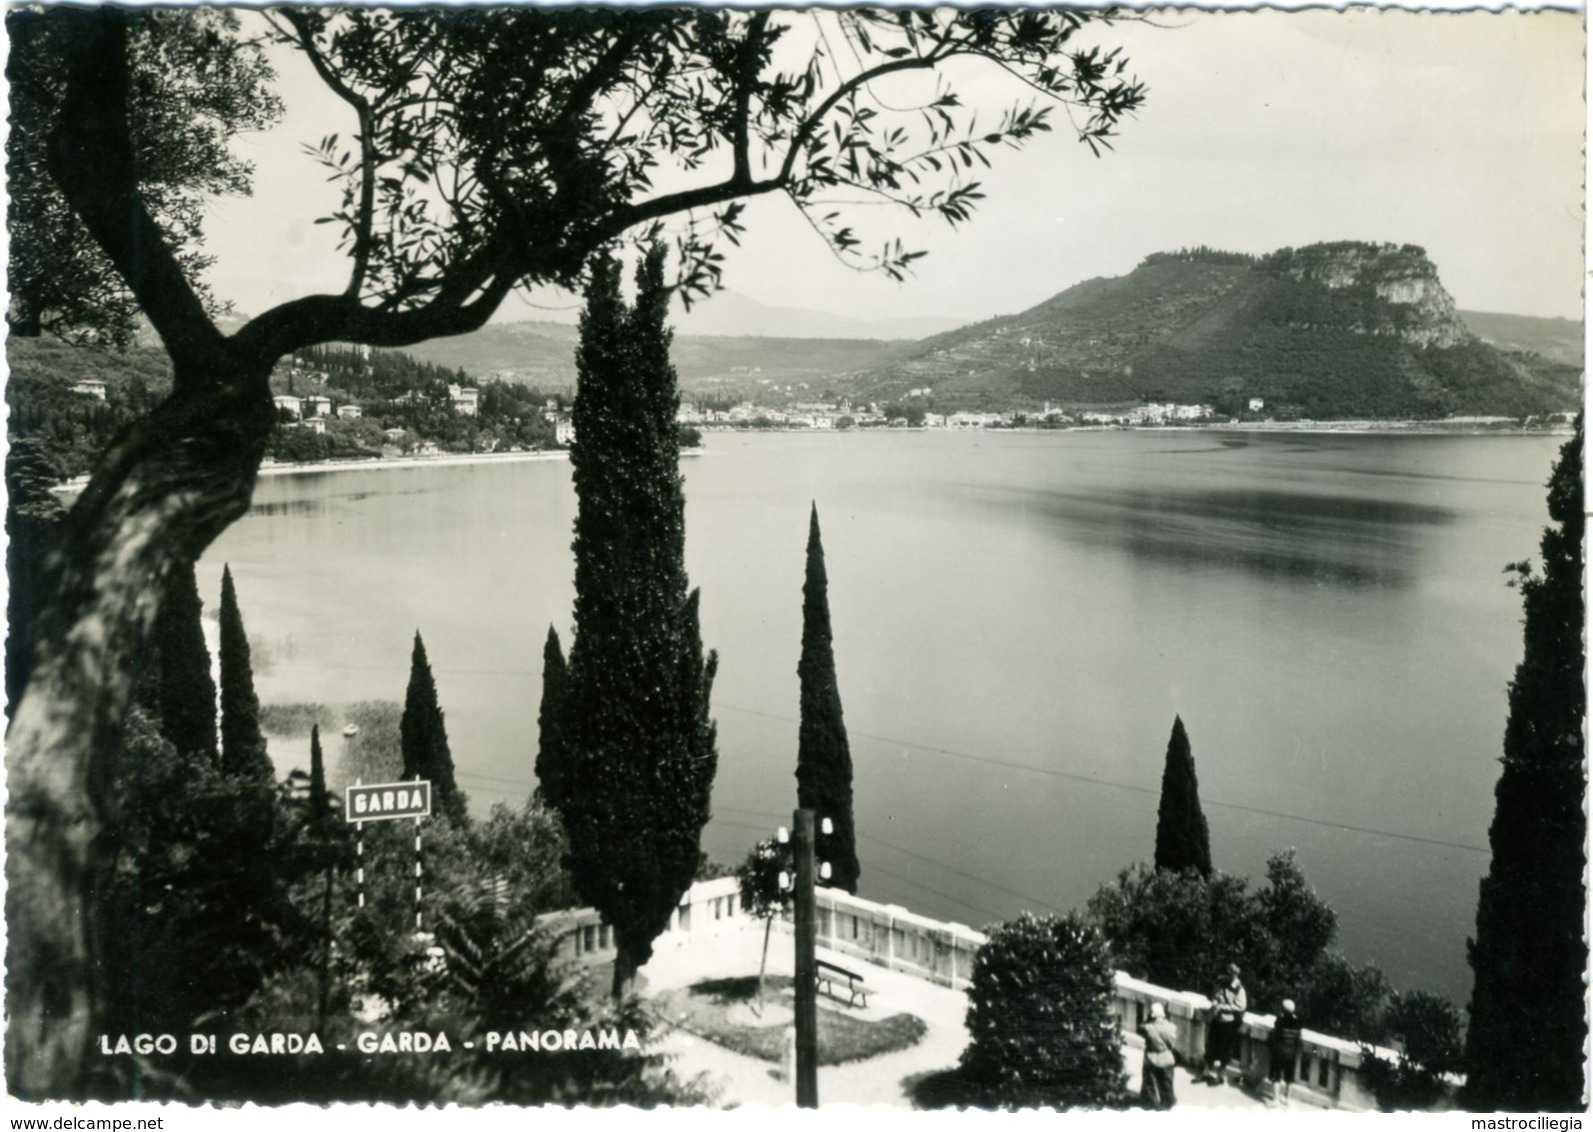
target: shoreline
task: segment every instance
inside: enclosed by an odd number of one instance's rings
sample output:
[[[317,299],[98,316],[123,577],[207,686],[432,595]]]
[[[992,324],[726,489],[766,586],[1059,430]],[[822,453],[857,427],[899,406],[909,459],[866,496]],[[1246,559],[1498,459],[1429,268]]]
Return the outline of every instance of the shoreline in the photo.
[[[1574,430],[1570,424],[1537,429],[1481,427],[1470,422],[1361,420],[1337,422],[1261,422],[1172,425],[1085,425],[1059,429],[1027,427],[966,429],[912,427],[823,430],[835,435],[855,434],[932,433],[1028,434],[1126,432],[1162,433],[1243,432],[1306,435],[1380,435],[1462,437],[1570,436]],[[524,462],[569,459],[568,449],[498,453],[450,454],[292,463],[263,464],[258,472],[259,477]],[[710,425],[701,430],[717,434],[753,433],[762,434],[817,434],[822,430],[718,427]],[[54,494],[78,494],[89,482],[89,475],[80,475],[49,488]],[[704,455],[704,446],[681,449],[681,457]]]
[[[568,460],[568,449],[500,453],[457,453],[432,456],[406,456],[375,459],[358,459],[288,463],[262,464],[258,471],[258,477],[335,473],[339,472],[387,470],[557,460]],[[89,475],[80,475],[50,488],[54,493],[69,494],[80,492],[89,482]],[[681,449],[681,456],[700,456],[704,450],[697,448]]]
[[[535,450],[531,451],[496,453],[452,453],[433,456],[404,456],[375,459],[358,459],[262,464],[258,473],[260,477],[350,471],[380,470],[499,463],[513,463],[544,460],[568,460],[569,450]]]
[[[1531,429],[1486,427],[1472,422],[1347,420],[1341,421],[1260,422],[1167,425],[1141,424],[1093,424],[1054,428],[1023,426],[982,428],[960,428],[912,426],[893,428],[868,427],[837,430],[762,428],[738,428],[715,425],[697,425],[704,433],[723,434],[741,433],[814,435],[883,434],[1053,434],[1119,432],[1182,434],[1209,432],[1249,432],[1270,433],[1476,437],[1571,436],[1575,429],[1569,423]]]

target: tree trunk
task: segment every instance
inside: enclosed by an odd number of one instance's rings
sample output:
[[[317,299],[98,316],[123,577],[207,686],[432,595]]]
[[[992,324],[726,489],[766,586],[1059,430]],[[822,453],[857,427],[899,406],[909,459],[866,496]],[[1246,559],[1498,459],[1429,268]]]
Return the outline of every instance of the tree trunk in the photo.
[[[767,958],[773,915],[765,917],[765,931],[757,987],[757,1002],[756,1015],[761,1017],[764,1004],[765,977]]]
[[[269,363],[197,379],[177,362],[177,388],[203,391],[175,395],[113,443],[66,522],[63,537],[48,559],[33,627],[30,677],[8,732],[6,756],[10,792],[6,822],[9,1021],[4,1055],[11,1092],[28,1100],[70,1096],[82,1088],[96,1001],[91,890],[108,857],[101,842],[101,814],[134,678],[130,661],[152,630],[167,577],[178,567],[186,568],[228,525],[246,511],[272,419],[267,382]]]
[[[611,990],[612,997],[617,1002],[624,998],[631,990],[639,966],[634,955],[625,942],[617,938],[613,980]]]

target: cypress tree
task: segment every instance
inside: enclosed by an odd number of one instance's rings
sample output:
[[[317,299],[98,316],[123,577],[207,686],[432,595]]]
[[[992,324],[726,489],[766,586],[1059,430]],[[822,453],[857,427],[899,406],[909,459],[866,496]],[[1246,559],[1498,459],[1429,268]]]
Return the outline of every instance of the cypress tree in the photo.
[[[217,760],[216,687],[211,672],[211,661],[202,626],[202,604],[192,563],[170,575],[161,610],[154,627],[154,652],[157,657],[156,700],[163,733],[180,753],[213,763]]]
[[[1524,614],[1524,654],[1509,691],[1510,709],[1490,840],[1492,855],[1489,874],[1481,881],[1475,940],[1469,942],[1469,960],[1475,975],[1466,1052],[1467,1107],[1490,1110],[1580,1110],[1583,1104],[1586,1024],[1583,867],[1586,832],[1583,728],[1585,714],[1582,574],[1584,523],[1582,471],[1583,423],[1579,417],[1574,437],[1564,445],[1548,486],[1548,508],[1553,523],[1542,536],[1543,573],[1534,576],[1525,562],[1510,569],[1520,572]]]
[[[708,704],[717,659],[702,655],[695,594],[688,596],[684,557],[684,495],[678,460],[676,375],[670,361],[662,249],[654,248],[638,268],[638,301],[633,309],[621,300],[618,264],[606,258],[595,263],[581,323],[571,462],[579,504],[575,526],[575,616],[559,742],[567,744],[556,791],[569,842],[567,863],[578,892],[614,927],[617,951],[613,989],[618,997],[652,953],[652,945],[695,875],[717,757]]]
[[[220,611],[220,677],[222,768],[229,774],[253,778],[265,783],[274,783],[274,771],[267,753],[267,745],[260,728],[258,699],[253,684],[250,650],[229,566],[224,566]]]
[[[1166,753],[1156,833],[1155,868],[1178,873],[1193,867],[1202,877],[1209,877],[1212,872],[1208,826],[1200,804],[1195,766],[1189,741],[1180,717],[1176,716]]]
[[[319,728],[317,724],[312,726],[310,757],[309,815],[312,825],[319,829],[330,815],[331,809],[324,764],[324,758],[319,736]]]
[[[408,780],[418,776],[431,782],[434,811],[458,825],[466,820],[466,800],[456,785],[454,767],[434,679],[420,634],[417,629],[413,646],[411,671],[400,725],[403,766],[402,777]]]
[[[798,667],[800,686],[799,750],[796,771],[799,807],[814,810],[819,819],[830,818],[831,833],[822,833],[822,819],[816,845],[817,859],[831,864],[831,877],[823,883],[856,894],[860,868],[856,850],[853,810],[853,770],[834,661],[824,554],[815,502],[811,511],[804,588],[802,649]]]
[[[548,804],[557,808],[563,803],[568,751],[562,732],[562,714],[566,709],[568,677],[567,667],[557,632],[550,626],[544,648],[543,690],[539,714],[539,744],[535,767],[541,795]]]

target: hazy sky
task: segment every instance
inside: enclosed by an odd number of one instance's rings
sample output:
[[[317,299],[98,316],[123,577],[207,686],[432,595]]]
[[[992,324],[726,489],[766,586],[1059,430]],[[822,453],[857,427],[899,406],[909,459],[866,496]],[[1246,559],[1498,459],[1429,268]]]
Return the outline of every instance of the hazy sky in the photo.
[[[984,179],[987,196],[972,224],[952,232],[941,220],[915,223],[904,214],[889,228],[929,254],[904,286],[839,265],[788,203],[772,198],[752,202],[742,249],[728,248],[726,285],[762,303],[835,311],[866,318],[930,314],[972,319],[1023,309],[1085,278],[1127,273],[1146,253],[1195,244],[1252,252],[1339,238],[1414,243],[1425,247],[1462,308],[1569,317],[1582,313],[1583,34],[1579,15],[1565,12],[1433,14],[1361,10],[1346,12],[1160,12],[1157,26],[1125,25],[1100,31],[1101,43],[1123,45],[1150,94],[1144,110],[1124,124],[1114,152],[1097,159],[1061,130],[999,157]],[[340,105],[321,93],[300,60],[280,65],[289,114],[279,128],[241,143],[259,165],[254,200],[221,202],[209,229],[218,289],[249,312],[311,289],[341,289],[345,267],[332,249],[333,227],[312,225],[328,208],[328,188],[297,144],[349,126]],[[976,90],[995,93],[991,113],[1013,101],[1013,89],[981,81]],[[511,298],[506,317],[547,317]],[[879,209],[870,209],[872,230],[884,233]],[[539,295],[554,306],[574,299]]]

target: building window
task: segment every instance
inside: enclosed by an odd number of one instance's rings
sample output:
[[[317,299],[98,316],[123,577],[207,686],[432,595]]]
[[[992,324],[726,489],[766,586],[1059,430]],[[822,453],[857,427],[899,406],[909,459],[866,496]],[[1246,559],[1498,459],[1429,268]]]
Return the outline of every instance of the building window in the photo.
[[[734,917],[736,909],[736,898],[734,894],[727,898],[727,916]]]
[[[587,953],[594,952],[596,945],[596,927],[593,925],[588,925],[583,929],[584,943],[584,948]]]
[[[851,918],[852,931],[851,938],[856,941],[859,937],[859,919],[855,914]]]

